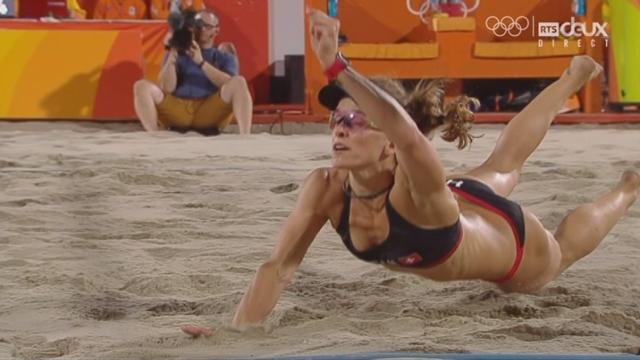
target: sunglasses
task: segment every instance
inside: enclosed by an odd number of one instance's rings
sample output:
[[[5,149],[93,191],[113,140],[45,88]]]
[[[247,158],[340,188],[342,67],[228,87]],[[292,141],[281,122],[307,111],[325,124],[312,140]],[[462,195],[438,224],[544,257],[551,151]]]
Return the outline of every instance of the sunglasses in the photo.
[[[336,110],[331,113],[329,120],[329,126],[332,131],[337,125],[341,124],[350,130],[362,130],[366,129],[379,130],[373,123],[368,120],[366,116],[363,112],[358,110],[354,111],[346,111]]]
[[[203,22],[202,27],[211,30],[209,29],[214,29],[219,27],[219,25],[217,24],[212,24],[204,23]]]

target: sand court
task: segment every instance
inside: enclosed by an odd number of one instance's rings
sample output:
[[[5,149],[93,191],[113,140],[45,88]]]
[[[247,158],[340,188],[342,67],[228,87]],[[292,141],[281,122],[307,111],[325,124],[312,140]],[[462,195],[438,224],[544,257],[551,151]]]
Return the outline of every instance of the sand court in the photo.
[[[0,134],[0,358],[160,358],[258,356],[386,351],[450,352],[637,353],[640,342],[640,281],[640,209],[636,203],[596,250],[540,292],[530,295],[502,294],[491,283],[475,282],[438,283],[413,276],[393,273],[353,258],[329,225],[322,230],[264,328],[239,333],[226,327],[256,268],[270,255],[282,222],[292,208],[304,177],[314,168],[329,165],[330,138],[326,132],[287,136],[256,134],[244,139],[226,134],[215,138],[167,133],[149,135],[122,124],[102,127],[57,123],[17,124],[1,123]],[[626,168],[640,169],[640,127],[636,125],[609,126],[554,126],[525,166],[522,178],[511,198],[537,214],[547,228],[554,229],[567,212],[612,187]],[[502,125],[481,125],[474,132],[485,136],[476,140],[469,150],[460,151],[439,139],[434,142],[448,172],[461,173],[482,162],[493,148]],[[178,329],[187,322],[217,328],[212,338],[192,340]]]

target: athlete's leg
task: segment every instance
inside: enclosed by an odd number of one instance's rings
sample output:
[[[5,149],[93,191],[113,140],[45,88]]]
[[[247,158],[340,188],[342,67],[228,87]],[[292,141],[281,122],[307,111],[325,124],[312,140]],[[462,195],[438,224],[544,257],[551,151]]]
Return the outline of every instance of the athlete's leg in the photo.
[[[491,187],[500,195],[507,196],[511,193],[517,183],[521,169],[524,163],[542,141],[554,118],[567,99],[584,85],[590,79],[599,74],[602,68],[594,60],[587,56],[578,56],[573,58],[570,66],[559,79],[549,86],[508,123],[500,136],[492,153],[484,163],[467,174],[484,182]]]
[[[560,246],[562,254],[562,262],[558,275],[578,260],[592,252],[600,243],[638,197],[640,185],[640,173],[633,171],[626,171],[618,184],[605,194],[592,203],[585,204],[571,211],[563,220],[556,231],[555,237]]]

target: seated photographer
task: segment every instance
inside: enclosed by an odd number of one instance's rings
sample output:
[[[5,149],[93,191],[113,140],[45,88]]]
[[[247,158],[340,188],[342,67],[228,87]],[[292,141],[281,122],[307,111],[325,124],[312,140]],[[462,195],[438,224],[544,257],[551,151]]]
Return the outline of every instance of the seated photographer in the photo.
[[[245,79],[238,75],[238,62],[236,57],[227,50],[221,50],[215,46],[214,41],[219,31],[219,22],[217,16],[208,9],[197,13],[184,12],[178,19],[169,19],[173,32],[168,44],[168,53],[159,75],[159,85],[147,80],[139,80],[134,85],[134,104],[136,112],[145,130],[152,131],[167,129],[182,132],[193,130],[205,135],[215,135],[230,123],[235,115],[240,134],[250,134],[253,106],[252,99]]]

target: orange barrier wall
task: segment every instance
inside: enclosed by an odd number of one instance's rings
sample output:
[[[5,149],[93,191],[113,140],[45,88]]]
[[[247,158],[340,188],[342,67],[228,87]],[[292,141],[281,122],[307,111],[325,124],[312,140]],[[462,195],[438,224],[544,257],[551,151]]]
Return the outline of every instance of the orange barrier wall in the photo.
[[[206,7],[215,11],[220,18],[221,30],[217,42],[229,41],[235,44],[239,54],[242,75],[249,80],[256,103],[268,103],[269,83],[269,8],[267,0],[204,0]],[[97,0],[81,0],[83,8],[91,14]]]
[[[409,12],[406,7],[406,1],[370,0],[349,0],[340,2],[339,15],[342,27],[350,42],[364,43],[369,42],[381,43],[410,42],[424,42],[436,39],[434,33],[414,15]],[[545,21],[557,21],[570,19],[572,13],[571,8],[572,0],[520,0],[516,1],[494,0],[481,0],[480,5],[477,11],[470,15],[477,19],[476,41],[488,41],[497,40],[485,27],[484,22],[487,17],[494,16],[498,17],[520,15],[534,16]],[[314,7],[326,10],[326,0],[306,0]],[[417,10],[424,0],[412,0],[413,9]],[[531,36],[524,35],[517,40],[531,40]],[[467,4],[472,5],[475,0],[464,0]]]
[[[347,38],[347,43],[434,43],[439,50],[438,56],[430,59],[403,60],[365,59],[353,59],[354,66],[365,75],[385,75],[398,78],[420,78],[445,77],[457,79],[486,78],[525,78],[558,77],[569,63],[571,54],[562,55],[512,58],[506,56],[478,57],[473,54],[477,43],[504,43],[509,40],[534,42],[533,31],[526,31],[515,40],[508,37],[496,38],[487,28],[484,21],[490,16],[526,16],[537,21],[567,21],[572,17],[571,0],[525,0],[519,1],[481,0],[479,10],[470,15],[476,22],[475,31],[459,31],[435,32],[430,24],[423,24],[419,18],[408,11],[405,1],[363,0],[340,1],[339,16],[343,33]],[[326,80],[310,46],[308,31],[305,31],[305,66],[307,105],[315,114],[325,112],[316,99],[317,92]],[[600,110],[600,86],[593,81],[582,94],[585,111],[594,112]],[[589,0],[589,17],[588,21],[598,21],[600,0]],[[602,46],[594,49],[584,46],[575,53],[586,53],[601,61],[603,52]],[[326,0],[305,0],[306,6],[326,10]],[[413,8],[417,9],[423,0],[412,0]],[[470,6],[474,0],[466,0]],[[308,28],[308,18],[305,23]]]
[[[0,67],[3,74],[0,78],[3,95],[0,101],[0,118],[19,119],[48,118],[114,120],[134,118],[132,84],[143,77],[155,78],[160,68],[163,55],[162,41],[166,31],[166,24],[158,22],[145,23],[127,22],[110,23],[102,22],[77,22],[43,23],[17,20],[0,22],[0,43],[12,45],[1,48]]]
[[[120,22],[84,21],[74,22],[76,21],[53,23],[44,23],[31,20],[2,20],[0,23],[0,29],[42,30],[40,31],[59,30],[88,31],[136,31],[142,42],[142,53],[139,55],[144,58],[144,77],[151,79],[155,79],[160,69],[164,54],[163,41],[167,31],[167,27],[165,23],[160,21],[128,22],[124,21]],[[75,51],[69,54],[73,54],[83,48],[84,43],[73,43]]]
[[[0,85],[3,89],[0,101],[0,118],[23,119],[44,118],[99,119],[119,120],[136,118],[133,109],[132,86],[135,81],[144,77],[155,81],[160,70],[164,54],[163,40],[169,28],[165,21],[65,21],[57,23],[43,23],[32,20],[0,20],[0,33]],[[219,41],[232,41],[239,52],[241,74],[248,80],[257,104],[267,102],[269,86],[269,64],[268,3],[264,1],[246,1],[238,0],[221,5],[219,1],[211,6],[219,15],[222,25]],[[74,64],[79,59],[87,60],[86,67],[78,67]],[[83,100],[76,103],[70,100],[78,98],[80,93]],[[53,67],[47,61],[66,65]]]
[[[91,19],[94,11],[97,0],[79,0],[78,3],[86,12],[87,10],[87,19]]]
[[[268,103],[269,97],[269,51],[270,47],[269,32],[269,5],[267,0],[205,0],[205,5],[216,12],[220,19],[221,28],[218,42],[229,41],[233,42],[237,48],[240,61],[240,72],[248,80],[256,104]]]
[[[74,119],[117,119],[133,117],[132,90],[131,83],[143,77],[142,64],[142,42],[138,31],[84,31],[62,30],[57,31],[13,29],[0,31],[0,70],[0,118],[21,119],[27,118]]]

